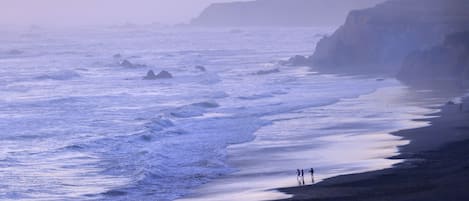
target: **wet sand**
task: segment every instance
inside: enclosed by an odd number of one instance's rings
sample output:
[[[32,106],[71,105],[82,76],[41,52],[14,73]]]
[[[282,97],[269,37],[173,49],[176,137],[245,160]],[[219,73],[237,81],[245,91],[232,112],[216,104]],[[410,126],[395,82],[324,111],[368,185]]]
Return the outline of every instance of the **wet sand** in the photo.
[[[409,143],[401,137],[390,135],[390,132],[405,128],[407,129],[427,126],[428,122],[416,122],[411,120],[418,118],[424,118],[426,114],[433,113],[439,110],[423,108],[417,103],[405,100],[409,95],[415,93],[400,85],[392,85],[361,96],[344,99],[334,104],[318,107],[310,107],[281,114],[271,115],[264,118],[274,122],[256,131],[254,140],[246,143],[231,145],[227,148],[227,165],[236,168],[236,172],[222,176],[211,182],[197,188],[192,193],[177,201],[233,201],[237,200],[250,201],[284,199],[291,196],[270,189],[288,187],[313,183],[309,174],[306,170],[304,182],[296,178],[296,170],[291,167],[307,169],[313,166],[317,172],[315,182],[342,174],[351,174],[388,168],[402,160],[392,160],[387,158],[398,155],[398,147]]]
[[[469,100],[465,100],[462,112],[459,105],[444,105],[440,113],[429,115],[438,117],[430,119],[431,125],[427,127],[400,131],[392,134],[411,140],[410,144],[400,148],[400,155],[392,158],[399,159],[405,159],[405,162],[398,164],[393,168],[359,174],[340,176],[328,179],[312,186],[308,186],[278,189],[294,196],[283,201],[330,201],[334,200],[347,201],[437,201],[445,200],[458,201],[469,201]]]

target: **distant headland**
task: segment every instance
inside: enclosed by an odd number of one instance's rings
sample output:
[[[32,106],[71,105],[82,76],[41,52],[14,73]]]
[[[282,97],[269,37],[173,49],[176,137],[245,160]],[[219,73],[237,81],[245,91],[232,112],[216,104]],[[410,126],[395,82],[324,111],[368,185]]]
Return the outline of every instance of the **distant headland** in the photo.
[[[209,6],[196,18],[191,21],[190,25],[197,26],[220,27],[259,26],[284,26],[288,27],[309,26],[337,26],[343,23],[348,12],[355,9],[360,9],[372,6],[385,0],[257,0],[255,1],[220,3],[216,3]]]

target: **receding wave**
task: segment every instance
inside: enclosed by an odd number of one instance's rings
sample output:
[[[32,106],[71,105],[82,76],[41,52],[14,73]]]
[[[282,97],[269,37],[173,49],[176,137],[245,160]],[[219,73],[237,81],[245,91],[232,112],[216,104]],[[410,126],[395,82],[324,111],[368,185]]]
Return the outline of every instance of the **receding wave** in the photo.
[[[45,80],[68,80],[76,78],[79,78],[80,76],[81,75],[76,72],[71,70],[62,70],[64,71],[59,71],[43,75],[36,77],[36,79]]]

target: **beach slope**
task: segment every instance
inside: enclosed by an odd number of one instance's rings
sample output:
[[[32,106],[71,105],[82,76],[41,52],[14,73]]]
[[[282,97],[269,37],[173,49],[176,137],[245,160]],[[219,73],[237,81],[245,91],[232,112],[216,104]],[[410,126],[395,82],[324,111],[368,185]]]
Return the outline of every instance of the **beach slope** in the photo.
[[[439,201],[443,200],[460,201],[469,201],[469,153],[469,100],[464,100],[462,108],[460,104],[446,104],[435,118],[430,119],[432,125],[427,127],[400,131],[393,134],[409,139],[411,143],[401,148],[401,154],[395,159],[405,159],[405,161],[394,168],[360,174],[340,176],[328,179],[316,185],[281,189],[282,192],[294,195],[294,197],[284,201],[324,201],[329,200],[352,201],[408,201],[412,200]]]

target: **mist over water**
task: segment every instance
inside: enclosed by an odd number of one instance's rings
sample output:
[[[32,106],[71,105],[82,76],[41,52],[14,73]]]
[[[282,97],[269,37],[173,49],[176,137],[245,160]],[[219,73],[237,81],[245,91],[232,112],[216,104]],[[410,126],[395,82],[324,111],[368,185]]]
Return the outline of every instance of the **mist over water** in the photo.
[[[103,26],[130,24],[162,24],[166,25],[185,24],[198,17],[206,8],[215,3],[247,2],[252,0],[159,0],[50,0],[0,0],[0,25],[5,26],[20,26],[24,27],[35,26],[62,27],[79,27],[94,26],[98,25]],[[332,10],[341,10],[340,19],[345,17],[347,10],[361,8],[374,5],[385,0],[356,0],[352,1],[340,0],[334,0],[333,6]],[[286,4],[290,6],[283,10],[281,9],[277,12],[293,12],[288,9],[307,9],[300,5],[309,0],[296,0]],[[329,22],[328,18],[340,18],[322,11],[311,16],[315,18],[320,18],[325,21]],[[317,7],[321,7],[321,2],[316,0],[310,0],[312,3],[306,3],[313,11]],[[263,4],[275,4],[272,8],[285,3],[277,0],[262,0]],[[213,16],[217,21],[229,20],[228,18],[233,16]],[[254,12],[262,13],[267,12],[265,8],[260,8]],[[242,9],[235,13],[240,16],[244,11]],[[272,17],[271,21],[277,21],[280,19]]]
[[[102,25],[116,25],[128,23],[137,24],[149,24],[153,23],[172,24],[186,23],[196,16],[207,6],[211,3],[222,2],[229,2],[234,0],[97,0],[0,0],[0,25],[31,26],[29,25],[50,26],[79,26]]]

